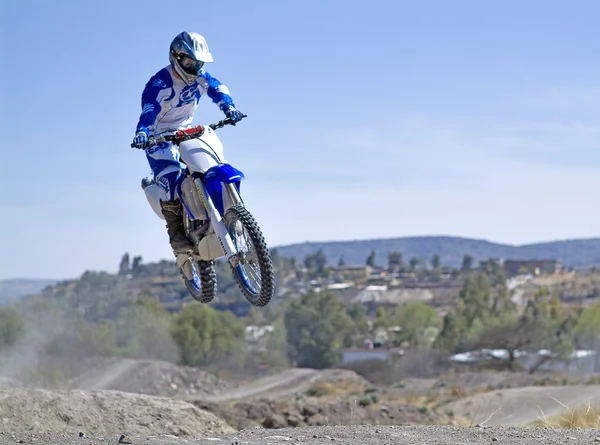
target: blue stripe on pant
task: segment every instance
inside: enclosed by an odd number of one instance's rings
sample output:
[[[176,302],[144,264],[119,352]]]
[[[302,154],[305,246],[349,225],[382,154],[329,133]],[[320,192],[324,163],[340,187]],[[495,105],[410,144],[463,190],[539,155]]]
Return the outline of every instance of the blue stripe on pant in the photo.
[[[171,201],[178,197],[177,193],[182,179],[182,167],[179,161],[179,150],[169,142],[162,142],[146,149],[146,156],[153,173],[155,182],[163,189]]]

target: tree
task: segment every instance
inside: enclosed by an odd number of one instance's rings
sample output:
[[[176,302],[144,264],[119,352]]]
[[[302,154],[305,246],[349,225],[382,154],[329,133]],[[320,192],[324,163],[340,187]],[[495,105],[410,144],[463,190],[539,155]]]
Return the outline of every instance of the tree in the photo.
[[[575,338],[580,346],[592,349],[596,349],[600,344],[600,300],[584,309],[574,329]]]
[[[411,347],[423,347],[430,346],[430,341],[426,335],[427,329],[432,328],[439,329],[442,325],[442,321],[439,317],[434,308],[422,302],[414,301],[396,309],[394,316],[394,320],[401,327],[400,341],[407,341]]]
[[[373,250],[372,250],[366,260],[366,265],[371,267],[374,268],[376,267],[375,260],[376,256],[376,252]]]
[[[420,260],[417,258],[414,257],[410,259],[409,263],[409,267],[411,272],[414,272],[419,264],[420,264]]]
[[[352,321],[354,325],[354,332],[352,336],[352,345],[358,346],[361,345],[368,333],[367,312],[363,304],[358,303],[353,303],[348,307],[347,312]]]
[[[432,267],[434,271],[436,271],[440,269],[440,256],[439,254],[435,254],[432,256],[431,263]]]
[[[23,321],[19,313],[15,309],[8,307],[0,307],[0,350],[4,347],[13,345],[23,333],[24,327]]]
[[[131,273],[133,277],[137,277],[140,276],[143,268],[142,261],[143,261],[142,256],[137,255],[133,259],[133,260],[131,268]]]
[[[393,252],[388,252],[388,270],[391,272],[396,272],[400,271],[403,267],[403,257],[401,252],[397,251],[391,251]]]
[[[376,308],[376,317],[373,324],[373,329],[376,329],[381,328],[385,329],[389,328],[390,324],[391,324],[388,318],[388,315],[384,307],[380,306]]]
[[[130,270],[130,257],[128,253],[125,253],[122,257],[119,267],[118,275],[123,276],[129,274]]]
[[[388,332],[391,322],[386,311],[384,307],[380,306],[376,310],[376,316],[374,321],[372,325],[372,335],[376,341],[388,342]]]
[[[347,263],[345,263],[343,255],[341,255],[338,262],[338,266],[341,267],[345,265]]]
[[[328,260],[320,248],[316,253],[307,255],[304,260],[304,264],[306,268],[311,276],[321,277],[325,277],[328,275],[329,271],[326,266]]]
[[[468,273],[471,269],[474,262],[474,258],[472,256],[468,255],[464,255],[463,258],[462,262],[461,269],[464,273]]]
[[[507,351],[507,366],[513,371],[517,370],[517,365],[516,361],[518,352],[526,350],[534,349],[539,343],[544,334],[543,328],[526,317],[520,317],[513,315],[507,314],[500,317],[489,319],[483,326],[472,333],[472,338],[471,347],[475,349],[501,349]]]
[[[334,293],[327,292],[309,292],[292,301],[289,308],[284,317],[285,327],[287,332],[288,352],[290,357],[298,367],[325,368],[333,366],[339,363],[339,349],[351,345],[354,328],[352,321],[345,309]]]
[[[174,317],[172,328],[173,337],[180,348],[183,364],[193,366],[204,366],[225,363],[241,367],[245,358],[246,346],[245,327],[242,321],[238,319],[229,311],[217,311],[206,305],[196,304],[190,304],[181,312]]]
[[[468,276],[459,292],[458,299],[464,303],[461,307],[463,312],[458,314],[465,317],[466,327],[471,327],[476,319],[482,321],[486,319],[489,314],[490,302],[490,294],[491,284],[486,274],[480,273]]]
[[[462,326],[460,317],[453,313],[449,313],[444,316],[443,321],[442,328],[434,343],[434,348],[453,353],[457,349],[461,341]]]

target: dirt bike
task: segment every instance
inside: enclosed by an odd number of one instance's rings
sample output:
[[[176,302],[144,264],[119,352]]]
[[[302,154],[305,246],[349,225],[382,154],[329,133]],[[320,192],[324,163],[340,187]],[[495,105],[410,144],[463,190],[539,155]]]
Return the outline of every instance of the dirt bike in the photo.
[[[185,165],[182,180],[177,192],[183,208],[182,216],[186,234],[194,247],[189,255],[178,255],[176,261],[187,289],[195,300],[204,303],[212,301],[216,295],[217,281],[215,262],[218,258],[226,257],[242,294],[253,306],[266,306],[274,294],[274,274],[270,254],[259,225],[245,206],[240,193],[240,182],[245,178],[244,174],[224,160],[223,146],[214,130],[233,123],[229,118],[207,126],[199,125],[191,128],[150,137],[143,149],[168,141],[179,146],[180,160]],[[163,219],[159,200],[168,200],[166,194],[152,178],[143,178],[142,187],[152,208],[159,218]]]

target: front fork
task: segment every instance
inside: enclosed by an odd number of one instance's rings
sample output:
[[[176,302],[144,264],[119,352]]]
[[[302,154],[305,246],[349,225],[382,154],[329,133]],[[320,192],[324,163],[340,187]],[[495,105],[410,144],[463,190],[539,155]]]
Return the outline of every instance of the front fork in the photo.
[[[212,200],[200,178],[193,178],[202,202],[210,217],[218,239],[229,262],[235,267],[239,264],[239,259],[238,252],[233,242],[229,233],[224,224],[221,216],[218,210],[215,206]]]

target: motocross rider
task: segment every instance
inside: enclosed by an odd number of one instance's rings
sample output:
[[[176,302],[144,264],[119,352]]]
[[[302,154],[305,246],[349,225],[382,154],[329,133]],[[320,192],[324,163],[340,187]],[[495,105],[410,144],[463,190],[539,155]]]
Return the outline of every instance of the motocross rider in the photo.
[[[213,57],[203,36],[195,32],[182,32],[175,37],[170,46],[169,58],[170,64],[156,73],[146,84],[141,97],[142,109],[133,143],[136,148],[143,148],[148,141],[148,136],[190,128],[200,97],[205,94],[235,123],[245,116],[236,109],[228,88],[203,68],[205,63],[213,62]],[[169,142],[162,142],[146,148],[146,156],[154,176],[154,181],[165,191],[168,201],[161,201],[161,211],[165,218],[169,241],[176,258],[181,254],[185,254],[193,247],[185,233],[182,218],[183,209],[176,191],[183,178],[178,149]]]

